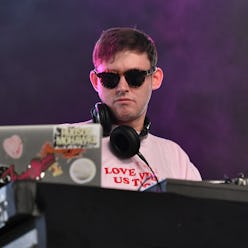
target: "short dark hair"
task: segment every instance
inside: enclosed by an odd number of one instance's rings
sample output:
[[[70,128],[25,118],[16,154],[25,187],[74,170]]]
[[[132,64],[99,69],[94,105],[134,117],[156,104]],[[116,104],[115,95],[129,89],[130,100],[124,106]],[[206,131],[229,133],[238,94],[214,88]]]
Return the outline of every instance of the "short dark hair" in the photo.
[[[115,56],[116,53],[127,50],[134,51],[142,53],[147,53],[148,58],[151,64],[151,67],[155,67],[157,63],[158,58],[157,54],[157,50],[154,42],[151,37],[142,31],[134,28],[124,27],[115,27],[103,31],[100,37],[96,43],[94,48],[92,57],[95,68],[99,62],[100,63],[103,61],[108,61]]]

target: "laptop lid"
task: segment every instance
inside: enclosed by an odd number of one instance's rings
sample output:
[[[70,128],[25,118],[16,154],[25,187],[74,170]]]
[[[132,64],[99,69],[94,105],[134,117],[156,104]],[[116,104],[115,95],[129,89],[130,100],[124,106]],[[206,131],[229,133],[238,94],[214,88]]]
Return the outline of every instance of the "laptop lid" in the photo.
[[[0,179],[2,184],[12,181],[32,179],[46,182],[95,186],[101,186],[101,147],[102,129],[100,124],[90,123],[84,124],[43,125],[0,126]]]

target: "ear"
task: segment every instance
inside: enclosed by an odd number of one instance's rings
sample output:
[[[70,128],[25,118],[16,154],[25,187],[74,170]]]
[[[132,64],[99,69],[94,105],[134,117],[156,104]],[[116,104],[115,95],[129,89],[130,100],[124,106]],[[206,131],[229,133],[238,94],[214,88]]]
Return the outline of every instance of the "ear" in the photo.
[[[98,78],[93,70],[91,70],[90,73],[89,77],[92,85],[96,92],[97,91],[98,93],[99,88],[98,90],[98,85],[99,81]]]
[[[162,83],[163,79],[163,70],[161,68],[157,67],[155,72],[153,73],[152,78],[152,89],[154,90],[159,89]]]

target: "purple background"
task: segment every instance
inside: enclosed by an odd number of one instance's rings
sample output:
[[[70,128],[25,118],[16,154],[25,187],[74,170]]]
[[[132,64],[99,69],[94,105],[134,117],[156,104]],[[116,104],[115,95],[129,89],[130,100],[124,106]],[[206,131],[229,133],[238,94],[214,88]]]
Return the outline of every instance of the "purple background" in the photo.
[[[184,148],[200,171],[204,179],[223,179],[225,175],[235,178],[241,171],[247,175],[248,152],[247,154],[248,140],[247,96],[248,90],[248,34],[247,30],[248,16],[248,2],[244,0],[175,0],[171,1],[161,0],[146,1],[136,0],[115,1],[71,0],[0,0],[0,114],[0,125],[27,124],[46,124],[83,121],[90,118],[89,109],[99,100],[89,81],[88,74],[92,67],[91,54],[95,42],[102,30],[114,26],[127,26],[136,27],[143,30],[152,36],[156,42],[159,54],[159,66],[165,70],[165,82],[159,91],[154,92],[149,111],[149,116],[153,123],[152,130],[154,134],[174,140]]]

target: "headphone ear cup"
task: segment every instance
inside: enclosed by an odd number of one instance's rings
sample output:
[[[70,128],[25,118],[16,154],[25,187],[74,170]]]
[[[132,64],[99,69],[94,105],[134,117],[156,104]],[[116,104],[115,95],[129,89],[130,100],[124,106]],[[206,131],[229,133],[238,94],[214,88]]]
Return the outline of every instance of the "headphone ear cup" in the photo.
[[[103,135],[104,137],[109,136],[110,133],[112,128],[112,119],[111,114],[109,108],[106,104],[99,102],[97,103],[96,103],[94,108],[91,111],[91,115],[94,123],[99,123],[102,125],[103,131]]]
[[[129,158],[137,154],[138,154],[140,146],[140,138],[136,131],[132,128],[128,126],[124,125],[116,127],[111,133],[110,138],[110,144],[112,152],[118,157],[121,158]]]

